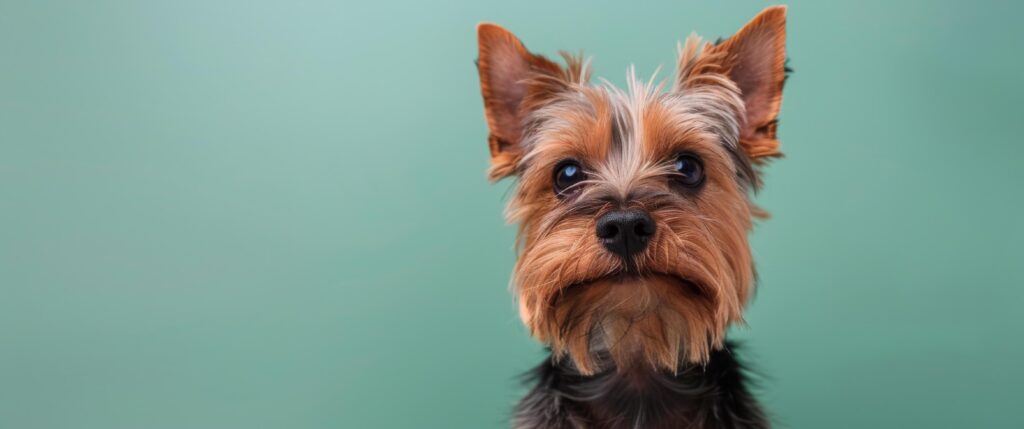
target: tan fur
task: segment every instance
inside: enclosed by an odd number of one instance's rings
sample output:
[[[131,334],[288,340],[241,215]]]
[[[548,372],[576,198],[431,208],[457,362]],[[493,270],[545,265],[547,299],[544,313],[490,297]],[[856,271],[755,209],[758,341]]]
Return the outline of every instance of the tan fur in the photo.
[[[612,364],[620,368],[643,364],[674,370],[681,361],[706,362],[711,350],[722,346],[728,325],[739,322],[754,285],[754,270],[747,237],[755,217],[764,213],[749,200],[757,177],[743,178],[753,161],[779,155],[774,125],[781,97],[783,50],[774,50],[784,35],[784,8],[770,8],[724,44],[713,46],[692,36],[680,50],[679,66],[672,90],[630,76],[628,91],[588,84],[587,63],[567,55],[564,69],[528,51],[510,33],[489,23],[480,27],[480,71],[488,123],[491,129],[492,179],[515,174],[520,180],[507,212],[508,220],[519,224],[518,258],[513,279],[523,321],[539,340],[551,346],[556,357],[569,357],[585,375]],[[607,211],[626,208],[647,211],[658,226],[648,246],[630,265],[606,250],[594,234],[597,219]],[[681,190],[672,184],[672,161],[681,153],[697,154],[703,161],[706,177],[700,189]],[[559,196],[552,191],[553,169],[566,158],[581,164],[588,177],[574,194]],[[748,69],[753,64],[774,68],[766,71]],[[598,356],[609,356],[613,362],[597,361]],[[495,64],[505,64],[506,70],[495,70]]]

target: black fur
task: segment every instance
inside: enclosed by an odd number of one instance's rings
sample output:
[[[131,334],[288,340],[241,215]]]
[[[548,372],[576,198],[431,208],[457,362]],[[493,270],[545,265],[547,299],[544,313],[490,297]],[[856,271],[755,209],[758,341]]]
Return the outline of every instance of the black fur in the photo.
[[[735,356],[736,345],[727,343],[725,349],[714,351],[707,365],[683,365],[676,375],[647,368],[626,370],[614,369],[592,376],[581,376],[566,359],[561,362],[546,361],[526,375],[527,381],[536,384],[516,408],[512,427],[518,429],[609,429],[628,428],[761,429],[770,427],[769,421],[747,387],[748,377]]]

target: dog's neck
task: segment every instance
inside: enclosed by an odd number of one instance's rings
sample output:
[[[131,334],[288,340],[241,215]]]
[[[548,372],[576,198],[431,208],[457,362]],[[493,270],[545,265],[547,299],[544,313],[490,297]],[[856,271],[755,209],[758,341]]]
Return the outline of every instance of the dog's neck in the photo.
[[[627,369],[613,368],[591,376],[582,375],[566,361],[555,362],[550,359],[533,370],[530,377],[536,384],[517,407],[514,428],[677,428],[681,427],[704,428],[766,428],[770,425],[759,405],[746,387],[746,375],[735,356],[735,347],[727,344],[725,348],[715,351],[706,365],[682,364],[676,373],[655,370],[647,366],[639,366]]]

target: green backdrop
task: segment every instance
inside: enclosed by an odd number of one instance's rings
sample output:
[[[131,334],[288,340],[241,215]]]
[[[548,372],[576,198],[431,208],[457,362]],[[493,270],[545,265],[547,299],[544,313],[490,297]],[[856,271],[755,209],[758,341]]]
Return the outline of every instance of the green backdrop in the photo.
[[[768,2],[482,2],[4,1],[0,3],[0,428],[501,428],[522,390],[515,377],[544,356],[519,323],[507,283],[513,262],[513,231],[500,217],[510,184],[488,185],[486,137],[475,67],[475,24],[483,19],[504,24],[538,52],[587,49],[597,74],[621,84],[630,62],[644,75],[673,64],[675,43],[694,30],[710,38],[731,34]],[[753,240],[762,283],[744,328],[734,330],[764,378],[759,392],[781,428],[1020,428],[1024,311],[1021,143],[1022,7],[993,1],[795,1],[790,4],[788,48],[795,71],[787,87],[779,131],[787,157],[769,167],[760,201],[775,217],[757,226]]]

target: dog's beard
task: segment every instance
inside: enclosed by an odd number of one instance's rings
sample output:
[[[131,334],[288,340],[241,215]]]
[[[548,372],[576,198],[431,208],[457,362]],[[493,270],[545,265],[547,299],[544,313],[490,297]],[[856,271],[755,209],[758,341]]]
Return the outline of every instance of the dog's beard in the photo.
[[[612,365],[622,368],[643,364],[674,371],[684,362],[705,363],[713,350],[721,347],[729,324],[742,321],[742,311],[753,285],[754,274],[746,234],[750,227],[751,207],[737,187],[705,190],[699,214],[692,205],[680,204],[673,197],[648,196],[640,206],[659,208],[651,214],[657,222],[657,233],[643,252],[626,261],[610,252],[594,236],[594,220],[602,214],[585,212],[569,216],[517,200],[513,206],[518,210],[514,219],[521,223],[522,252],[516,266],[514,281],[519,300],[521,317],[534,336],[551,347],[557,359],[570,358],[582,373],[590,374]]]
[[[728,324],[742,320],[742,308],[752,283],[753,272],[743,222],[693,222],[688,218],[662,209],[663,222],[658,225],[659,234],[644,253],[626,263],[607,252],[597,240],[584,240],[594,228],[586,219],[565,221],[541,239],[529,241],[517,265],[515,282],[519,295],[521,316],[536,338],[551,346],[555,359],[570,358],[581,373],[592,374],[610,367],[625,368],[647,365],[674,372],[684,363],[705,363],[711,351],[722,346]]]
[[[613,367],[622,369],[643,365],[674,371],[678,369],[681,361],[700,361],[705,360],[712,348],[720,347],[723,339],[717,326],[710,322],[715,320],[714,306],[702,294],[698,287],[673,276],[661,275],[612,277],[570,287],[555,298],[549,310],[539,315],[536,335],[550,344],[556,359],[570,358],[580,373],[591,374]]]

